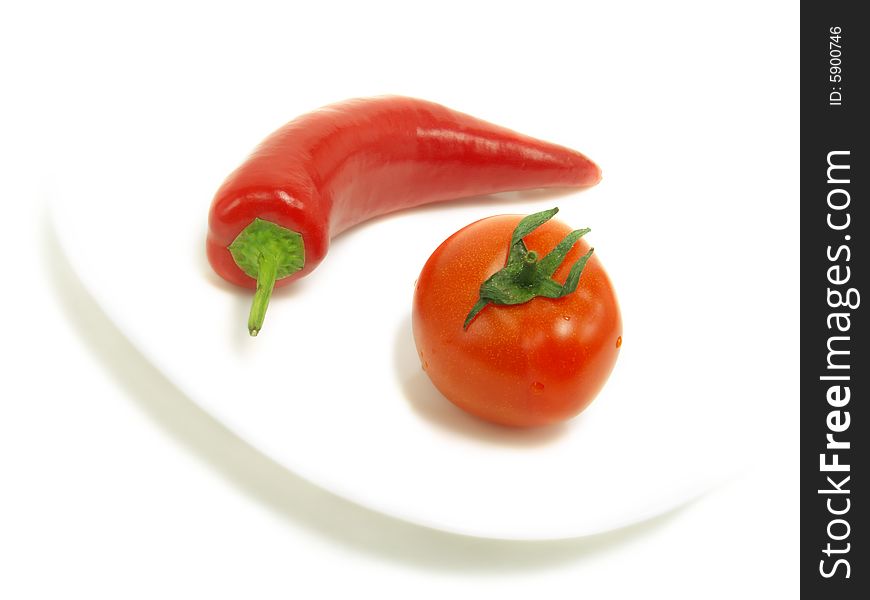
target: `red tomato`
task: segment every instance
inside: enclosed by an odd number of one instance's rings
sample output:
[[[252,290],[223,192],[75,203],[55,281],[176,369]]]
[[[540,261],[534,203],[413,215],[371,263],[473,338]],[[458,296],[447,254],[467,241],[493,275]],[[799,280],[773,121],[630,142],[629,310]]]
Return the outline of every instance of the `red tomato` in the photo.
[[[438,247],[425,264],[416,284],[412,314],[413,331],[422,366],[438,390],[457,406],[488,421],[517,427],[541,426],[571,418],[586,408],[604,385],[616,361],[622,341],[622,323],[616,296],[610,281],[595,253],[587,262],[575,291],[560,298],[536,297],[523,304],[503,305],[489,304],[463,329],[466,317],[479,298],[480,285],[505,265],[513,231],[523,216],[505,215],[483,219],[456,232]],[[528,250],[544,256],[572,230],[564,224],[550,219],[524,238]],[[563,284],[573,263],[589,250],[588,242],[580,238],[551,277]]]

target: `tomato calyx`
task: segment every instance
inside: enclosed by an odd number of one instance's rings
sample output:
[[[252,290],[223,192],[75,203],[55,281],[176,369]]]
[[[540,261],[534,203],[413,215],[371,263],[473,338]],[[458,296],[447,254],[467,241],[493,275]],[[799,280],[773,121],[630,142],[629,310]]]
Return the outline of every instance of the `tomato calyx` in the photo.
[[[559,298],[576,291],[583,269],[595,249],[591,249],[574,263],[564,284],[555,281],[552,276],[576,242],[588,232],[589,228],[572,231],[544,257],[539,259],[537,252],[528,250],[522,239],[549,220],[558,212],[558,207],[526,216],[520,221],[512,234],[508,258],[505,266],[482,283],[478,300],[468,314],[463,325],[464,331],[481,310],[490,304],[503,305],[513,305],[526,303],[536,297]]]

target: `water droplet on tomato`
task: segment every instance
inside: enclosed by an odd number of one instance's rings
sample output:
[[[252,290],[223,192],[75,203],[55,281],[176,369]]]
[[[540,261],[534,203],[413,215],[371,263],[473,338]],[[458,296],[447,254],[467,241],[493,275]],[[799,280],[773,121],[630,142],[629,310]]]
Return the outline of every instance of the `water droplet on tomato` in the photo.
[[[423,361],[422,365],[423,371],[428,370],[429,365],[427,361]]]
[[[539,394],[543,392],[545,387],[544,384],[538,381],[536,381],[531,384],[531,388],[533,392]]]
[[[622,337],[620,336],[619,335],[616,341],[616,346],[617,348],[621,347],[622,343]]]
[[[562,319],[563,318],[566,321],[570,321],[571,319],[572,318],[568,315],[563,315]]]

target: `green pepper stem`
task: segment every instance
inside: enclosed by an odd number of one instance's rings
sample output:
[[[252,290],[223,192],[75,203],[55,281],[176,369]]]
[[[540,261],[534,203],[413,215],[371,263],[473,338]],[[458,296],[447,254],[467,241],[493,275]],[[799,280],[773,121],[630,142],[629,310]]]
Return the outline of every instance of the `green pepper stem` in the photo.
[[[523,258],[521,271],[517,275],[516,280],[517,284],[527,286],[532,285],[537,270],[538,256],[535,251],[529,251]]]
[[[273,256],[268,256],[260,254],[258,262],[257,285],[250,312],[248,323],[249,332],[251,336],[256,336],[262,327],[264,322],[265,316],[276,279],[278,263],[277,259]]]
[[[246,274],[257,281],[256,291],[250,313],[248,327],[250,334],[255,337],[262,327],[272,291],[276,281],[285,278],[302,269],[305,263],[304,245],[301,234],[266,220],[256,218],[242,230],[228,248],[237,266]]]

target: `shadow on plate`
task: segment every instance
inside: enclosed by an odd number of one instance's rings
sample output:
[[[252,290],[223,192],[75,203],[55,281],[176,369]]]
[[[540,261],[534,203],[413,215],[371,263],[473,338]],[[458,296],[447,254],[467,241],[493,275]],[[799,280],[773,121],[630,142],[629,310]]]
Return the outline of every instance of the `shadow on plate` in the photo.
[[[546,541],[519,541],[478,538],[446,532],[417,525],[376,512],[339,497],[297,476],[247,443],[199,407],[152,365],[109,319],[77,277],[61,248],[55,232],[48,224],[45,234],[47,269],[63,311],[80,337],[84,348],[100,360],[109,376],[126,392],[126,396],[157,427],[161,429],[185,451],[192,453],[222,476],[231,487],[274,512],[293,525],[304,528],[339,545],[421,569],[472,572],[526,571],[544,568],[611,551],[639,536],[652,533],[666,525],[683,506],[646,521],[613,531],[581,538]],[[445,425],[461,421],[460,415],[432,416],[442,409],[424,408],[433,420],[441,419]],[[477,425],[466,424],[457,426],[473,428]]]

